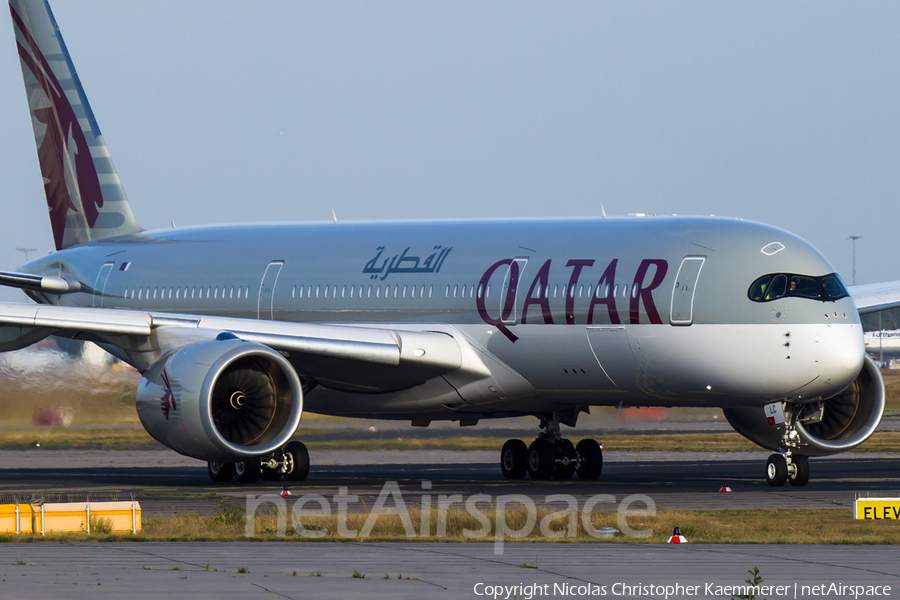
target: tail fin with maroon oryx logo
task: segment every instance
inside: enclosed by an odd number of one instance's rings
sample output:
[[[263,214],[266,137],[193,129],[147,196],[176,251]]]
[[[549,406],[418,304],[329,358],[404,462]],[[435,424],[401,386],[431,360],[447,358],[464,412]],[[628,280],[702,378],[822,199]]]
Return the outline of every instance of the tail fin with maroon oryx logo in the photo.
[[[104,141],[49,5],[45,0],[10,0],[10,8],[32,121],[54,239],[57,250],[86,242],[140,231]]]

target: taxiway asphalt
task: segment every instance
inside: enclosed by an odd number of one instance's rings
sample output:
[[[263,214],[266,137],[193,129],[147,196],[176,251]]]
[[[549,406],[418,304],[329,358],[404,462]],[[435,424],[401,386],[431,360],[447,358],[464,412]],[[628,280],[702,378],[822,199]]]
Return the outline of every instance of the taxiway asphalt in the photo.
[[[9,600],[105,599],[194,598],[288,599],[403,598],[429,599],[464,598],[665,598],[672,600],[700,598],[729,599],[725,586],[744,584],[748,570],[758,566],[764,584],[781,588],[758,596],[773,600],[801,598],[890,598],[900,595],[900,566],[895,547],[863,546],[563,544],[507,544],[503,554],[495,554],[492,544],[370,543],[183,543],[0,544],[0,596]],[[844,593],[824,593],[831,586],[843,586]],[[865,591],[855,597],[849,589]],[[882,595],[864,593],[877,589]]]
[[[331,498],[343,487],[360,497],[358,508],[370,507],[386,482],[396,481],[408,502],[417,502],[420,494],[491,494],[526,494],[538,503],[550,494],[570,494],[582,500],[597,494],[615,494],[617,501],[631,494],[647,494],[659,508],[678,510],[769,508],[823,508],[850,507],[857,492],[884,493],[900,491],[900,455],[855,453],[811,460],[812,479],[807,486],[771,488],[762,477],[767,453],[676,453],[654,452],[628,453],[606,452],[602,476],[596,481],[567,480],[557,481],[505,480],[500,473],[495,452],[422,451],[418,452],[388,451],[362,452],[326,451],[312,454],[313,465],[308,481],[289,484],[294,497],[313,492]],[[213,493],[241,501],[248,495],[280,493],[284,482],[271,482],[215,484],[208,479],[205,463],[180,456],[168,450],[74,450],[42,449],[0,450],[0,495],[21,497],[90,494],[116,494],[124,500],[133,496],[141,501],[145,517],[189,513],[208,514],[217,506]],[[719,493],[721,485],[728,484],[733,493]]]

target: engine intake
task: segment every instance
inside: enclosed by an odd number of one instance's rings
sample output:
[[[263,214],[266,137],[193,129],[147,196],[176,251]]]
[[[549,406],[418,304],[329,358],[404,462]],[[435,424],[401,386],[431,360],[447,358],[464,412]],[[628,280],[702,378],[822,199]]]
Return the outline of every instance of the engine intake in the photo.
[[[842,392],[824,401],[824,410],[820,422],[804,424],[798,420],[796,428],[801,440],[800,453],[810,456],[825,456],[850,450],[860,445],[873,434],[880,422],[884,411],[886,398],[884,382],[878,367],[870,357],[866,356],[863,368],[855,380]],[[736,431],[745,437],[767,449],[778,450],[781,440],[782,428],[767,424],[762,407],[724,408],[725,416]]]
[[[270,453],[287,443],[299,425],[303,403],[302,388],[296,372],[284,357],[267,346],[232,338],[192,344],[164,357],[144,373],[137,394],[137,410],[142,423],[151,436],[179,453],[209,461],[233,462]]]

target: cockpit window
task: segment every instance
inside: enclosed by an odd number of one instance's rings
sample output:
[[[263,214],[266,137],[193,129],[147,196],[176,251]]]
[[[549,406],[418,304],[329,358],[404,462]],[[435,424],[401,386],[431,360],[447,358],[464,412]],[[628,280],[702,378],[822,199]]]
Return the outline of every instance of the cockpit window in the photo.
[[[799,297],[823,301],[834,301],[848,296],[846,289],[838,276],[834,273],[819,277],[814,277],[803,275],[778,273],[780,274],[768,274],[760,277],[749,287],[748,296],[751,300],[758,302],[766,302],[785,297]]]
[[[814,299],[821,299],[822,295],[822,291],[819,284],[814,278],[803,276],[795,275],[790,278],[790,295]]]
[[[757,279],[751,286],[748,292],[749,298],[754,301],[762,301],[772,277],[771,275],[766,275]]]
[[[784,274],[780,274],[773,276],[772,281],[763,299],[765,301],[773,300],[780,297],[784,296],[787,284],[787,278]]]
[[[826,294],[833,299],[843,298],[849,295],[842,282],[836,274],[832,274],[821,278],[823,288]]]

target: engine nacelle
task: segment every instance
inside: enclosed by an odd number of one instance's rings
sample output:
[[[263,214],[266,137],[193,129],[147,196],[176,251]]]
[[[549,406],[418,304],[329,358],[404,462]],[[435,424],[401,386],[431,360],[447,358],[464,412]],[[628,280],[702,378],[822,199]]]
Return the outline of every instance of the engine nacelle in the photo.
[[[824,401],[824,409],[821,421],[813,423],[796,422],[796,428],[801,440],[801,449],[797,452],[810,456],[825,456],[850,450],[861,444],[873,434],[880,422],[885,408],[885,386],[879,368],[870,357],[866,356],[863,368],[855,380],[843,392]],[[760,446],[772,450],[778,450],[782,437],[782,427],[768,425],[762,407],[724,408],[725,416],[736,431]]]
[[[302,413],[303,397],[300,380],[290,363],[277,352],[264,345],[228,338],[191,344],[162,358],[145,372],[137,391],[137,411],[142,424],[152,437],[181,454],[208,461],[235,462],[268,454],[287,443],[299,425]]]

